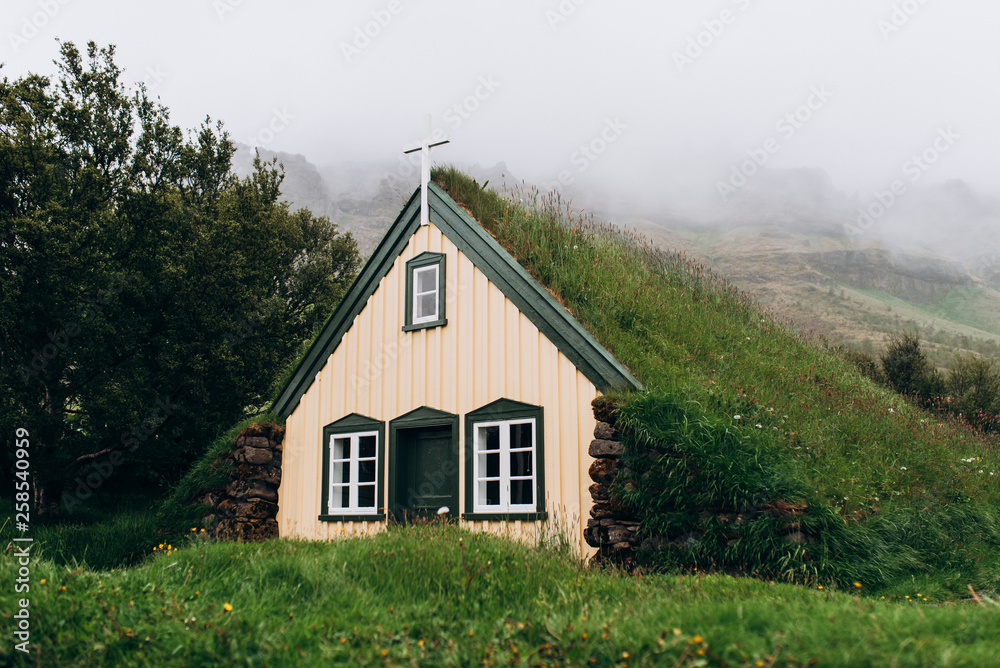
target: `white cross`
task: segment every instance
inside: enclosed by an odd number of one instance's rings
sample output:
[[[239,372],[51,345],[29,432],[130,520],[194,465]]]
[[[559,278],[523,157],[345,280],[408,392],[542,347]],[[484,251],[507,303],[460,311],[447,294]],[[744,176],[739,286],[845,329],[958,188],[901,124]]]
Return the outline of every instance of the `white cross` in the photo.
[[[450,142],[445,134],[437,137],[432,137],[431,128],[431,115],[427,114],[424,120],[424,137],[419,145],[412,148],[404,149],[404,154],[409,154],[421,150],[421,211],[420,226],[429,224],[427,195],[430,178],[430,149]]]

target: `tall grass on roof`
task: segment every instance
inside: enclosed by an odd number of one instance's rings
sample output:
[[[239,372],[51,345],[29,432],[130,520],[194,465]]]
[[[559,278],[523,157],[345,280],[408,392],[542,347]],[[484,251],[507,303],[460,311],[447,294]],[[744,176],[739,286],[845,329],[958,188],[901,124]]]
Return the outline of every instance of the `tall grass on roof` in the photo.
[[[664,567],[716,568],[790,579],[879,587],[889,592],[914,578],[941,592],[966,593],[968,585],[995,591],[1000,583],[1000,453],[998,442],[913,407],[896,394],[865,379],[850,364],[814,345],[697,259],[658,248],[640,235],[572,210],[557,195],[526,188],[498,194],[451,168],[434,170],[434,180],[469,211],[507,251],[558,298],[577,319],[647,386],[647,391],[620,396],[620,415],[630,434],[625,453],[631,463],[612,489],[613,497],[639,514],[649,547],[649,562]],[[745,515],[738,531],[724,524],[740,513]],[[689,500],[701,499],[696,513]]]

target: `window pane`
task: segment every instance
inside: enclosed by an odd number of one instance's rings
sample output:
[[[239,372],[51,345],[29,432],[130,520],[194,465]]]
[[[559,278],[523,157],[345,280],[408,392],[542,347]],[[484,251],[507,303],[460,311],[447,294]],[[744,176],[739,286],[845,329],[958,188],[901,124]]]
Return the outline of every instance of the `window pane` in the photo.
[[[496,453],[492,453],[485,455],[486,461],[485,472],[480,471],[486,475],[484,477],[500,477],[500,452]]]
[[[532,451],[528,450],[510,452],[510,475],[515,477],[524,476],[530,476],[533,474],[532,467]]]
[[[510,504],[533,504],[533,497],[532,490],[533,486],[531,480],[513,480],[511,483],[511,495]]]
[[[358,488],[358,508],[375,508],[375,484],[369,485],[360,485]]]
[[[335,459],[342,459],[349,458],[351,450],[350,445],[350,438],[336,438],[334,440],[332,457]]]
[[[359,438],[359,451],[358,456],[361,458],[374,458],[376,455],[376,436],[372,435],[370,436],[363,436]]]
[[[436,317],[437,305],[437,295],[433,293],[417,297],[417,312],[414,318],[419,319]]]
[[[478,499],[479,505],[485,505],[498,506],[500,503],[500,481],[483,481],[478,484],[479,497]]]
[[[375,460],[365,460],[358,463],[358,481],[362,483],[375,482],[376,464]]]
[[[334,508],[345,508],[349,507],[349,486],[341,485],[335,485],[333,489],[332,498],[332,504]]]
[[[424,269],[419,269],[415,271],[416,285],[416,293],[436,292],[438,280],[436,266],[432,266]]]
[[[479,428],[479,441],[478,448],[480,451],[495,450],[499,450],[500,446],[500,426],[488,426]]]
[[[333,483],[346,483],[350,482],[350,461],[345,462],[337,462],[333,464]]]
[[[510,424],[510,449],[527,448],[532,447],[532,423]]]

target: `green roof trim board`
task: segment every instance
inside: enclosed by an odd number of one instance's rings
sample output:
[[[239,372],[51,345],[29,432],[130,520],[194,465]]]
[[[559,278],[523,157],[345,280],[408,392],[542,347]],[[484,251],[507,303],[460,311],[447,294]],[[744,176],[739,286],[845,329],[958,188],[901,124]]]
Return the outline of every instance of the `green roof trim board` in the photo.
[[[429,183],[428,205],[433,215],[432,222],[578,369],[603,393],[613,389],[642,389],[641,383],[616,359],[541,285],[491,236],[463,209],[435,183]],[[278,396],[271,410],[284,418],[288,417],[339,343],[419,226],[420,188],[414,192]]]

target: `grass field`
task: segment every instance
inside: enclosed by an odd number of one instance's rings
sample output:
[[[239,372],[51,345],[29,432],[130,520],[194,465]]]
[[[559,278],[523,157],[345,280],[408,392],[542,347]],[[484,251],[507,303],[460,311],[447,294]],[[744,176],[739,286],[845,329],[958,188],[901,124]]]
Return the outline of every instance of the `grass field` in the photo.
[[[1000,646],[1000,607],[990,601],[937,604],[924,601],[919,586],[899,600],[718,575],[683,574],[631,576],[584,566],[557,545],[529,546],[444,525],[393,529],[374,538],[318,543],[277,540],[253,545],[188,541],[177,550],[162,551],[133,568],[96,570],[43,560],[34,564],[31,575],[32,655],[22,657],[18,665],[63,666],[338,665],[397,666],[475,665],[724,666],[995,666]],[[0,595],[6,626],[15,603],[9,586]],[[5,557],[0,571],[8,583],[16,577],[13,560]],[[14,653],[9,640],[0,647],[0,659],[9,666]]]

